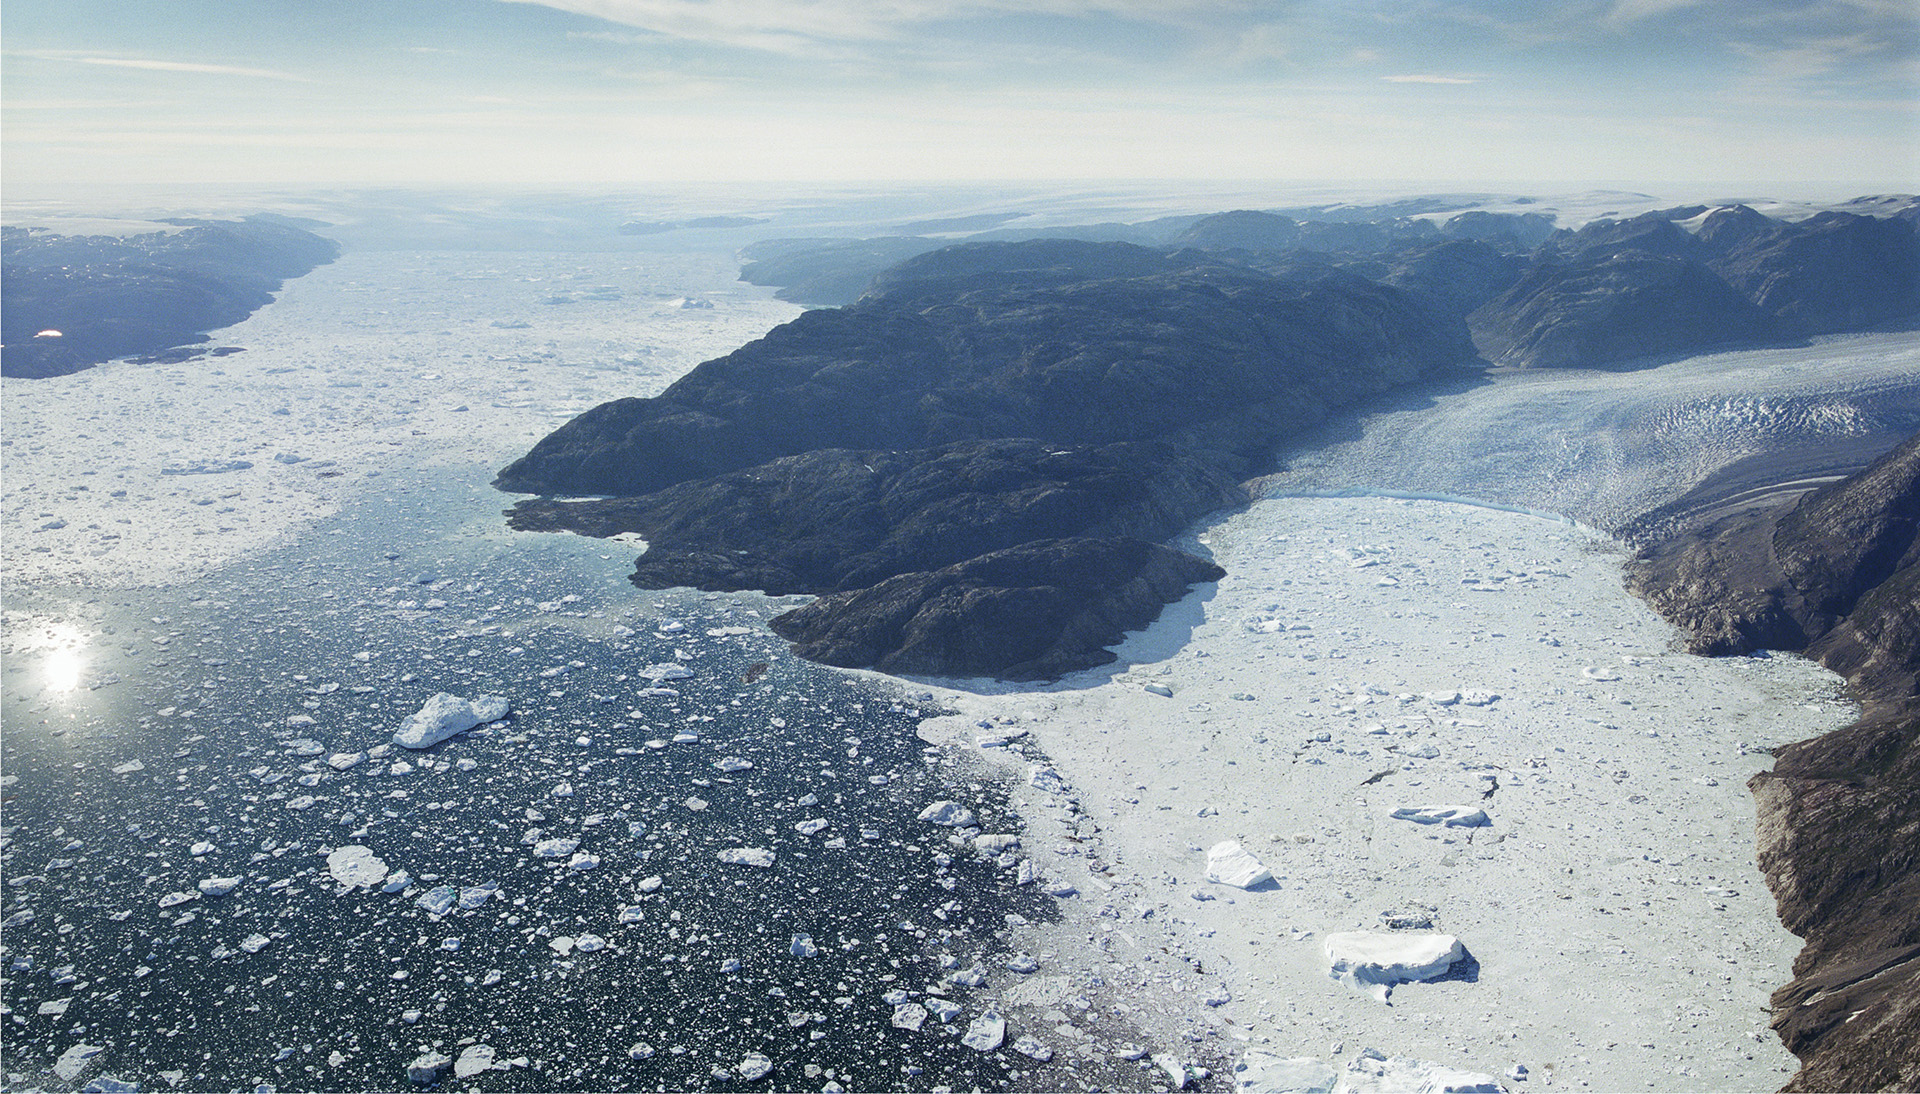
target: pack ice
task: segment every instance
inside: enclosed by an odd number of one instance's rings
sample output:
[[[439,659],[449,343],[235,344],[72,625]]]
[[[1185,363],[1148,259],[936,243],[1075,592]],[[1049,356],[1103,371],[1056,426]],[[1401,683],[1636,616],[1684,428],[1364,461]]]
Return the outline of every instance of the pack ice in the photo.
[[[393,743],[411,749],[425,749],[478,725],[504,717],[509,709],[508,699],[497,696],[481,696],[470,701],[442,691],[431,697],[418,712],[407,717],[393,736]]]

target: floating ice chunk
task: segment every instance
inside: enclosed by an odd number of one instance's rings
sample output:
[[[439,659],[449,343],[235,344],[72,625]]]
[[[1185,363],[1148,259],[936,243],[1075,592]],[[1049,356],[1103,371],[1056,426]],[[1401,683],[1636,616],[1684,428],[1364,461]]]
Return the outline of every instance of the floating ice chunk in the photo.
[[[700,740],[697,733],[690,731],[680,731],[675,733],[670,741],[677,744],[696,743]]]
[[[396,869],[387,875],[381,887],[382,893],[394,893],[402,891],[412,884],[412,880],[408,872],[404,869]]]
[[[1492,1076],[1464,1071],[1409,1057],[1387,1057],[1375,1049],[1367,1048],[1348,1064],[1338,1088],[1356,1094],[1386,1094],[1403,1091],[1431,1092],[1435,1094],[1503,1094],[1504,1089]]]
[[[803,821],[794,825],[795,830],[801,834],[809,836],[819,833],[830,826],[830,822],[825,819],[816,818]]]
[[[592,953],[606,948],[607,942],[603,937],[589,933],[584,933],[575,937],[574,942],[574,948],[580,953]]]
[[[416,903],[432,915],[445,915],[454,907],[458,898],[458,892],[454,886],[443,885],[434,887],[421,896]]]
[[[554,786],[549,792],[551,796],[558,797],[571,797],[575,792],[570,782],[562,781]]]
[[[1325,938],[1324,947],[1330,962],[1330,977],[1369,994],[1384,1003],[1396,983],[1431,979],[1444,975],[1455,962],[1466,957],[1466,951],[1456,937],[1444,934],[1415,934],[1360,931],[1331,933]]]
[[[32,922],[36,915],[31,909],[23,909],[8,916],[4,921],[0,921],[0,929],[12,929]]]
[[[903,1002],[895,1006],[890,1021],[894,1027],[911,1031],[918,1031],[929,1016],[927,1008],[917,1003]]]
[[[190,854],[195,857],[203,856],[210,853],[216,849],[213,843],[206,841],[200,841],[193,844],[190,848]]]
[[[735,756],[728,756],[715,761],[712,766],[720,771],[728,773],[750,770],[754,767],[753,762],[744,758]]]
[[[1461,702],[1463,696],[1457,691],[1435,691],[1424,693],[1423,697],[1430,702],[1442,706],[1450,706]]]
[[[817,957],[820,951],[810,935],[797,933],[792,936],[790,951],[793,956],[806,958]]]
[[[340,884],[356,887],[370,887],[383,884],[388,875],[388,866],[368,848],[360,845],[350,845],[337,848],[327,856],[329,874]]]
[[[116,766],[111,771],[117,775],[122,775],[140,772],[145,770],[145,766],[142,761],[135,759]]]
[[[242,881],[242,877],[216,877],[203,879],[197,883],[197,889],[206,896],[217,897],[225,896],[231,893]]]
[[[1150,1059],[1167,1075],[1169,1084],[1174,1090],[1183,1090],[1190,1086],[1195,1078],[1194,1069],[1190,1068],[1184,1060],[1169,1054],[1153,1054]]]
[[[1472,690],[1461,691],[1461,703],[1468,706],[1483,707],[1490,705],[1502,697],[1498,694],[1486,691]]]
[[[81,1088],[82,1094],[138,1094],[141,1085],[137,1082],[122,1080],[112,1076],[103,1075],[91,1080]]]
[[[961,1039],[961,1044],[980,1052],[990,1052],[1000,1047],[1004,1040],[1006,1029],[1005,1019],[996,1011],[989,1009],[973,1020]]]
[[[1228,840],[1214,845],[1208,852],[1208,861],[1205,876],[1207,880],[1244,889],[1272,880],[1272,873],[1236,841]]]
[[[158,900],[158,907],[163,909],[170,908],[189,901],[197,899],[202,895],[198,892],[190,892],[180,891],[165,895]]]
[[[949,1000],[929,997],[925,1005],[928,1010],[942,1023],[949,1023],[962,1014],[964,1009],[960,1005]]]
[[[966,987],[980,987],[986,985],[988,978],[988,971],[982,966],[977,964],[966,970],[952,974],[951,979],[954,984]]]
[[[393,743],[410,749],[425,749],[480,724],[503,718],[509,711],[508,699],[496,696],[481,696],[469,701],[441,691],[430,698],[418,712],[407,717],[393,736]]]
[[[43,1002],[39,1004],[36,1013],[41,1016],[61,1017],[65,1014],[73,1000],[69,997],[64,999]]]
[[[1282,1057],[1257,1050],[1247,1052],[1234,1069],[1235,1091],[1239,1094],[1330,1094],[1339,1078],[1339,1073],[1331,1064],[1312,1057]]]
[[[663,884],[663,878],[657,874],[641,880],[636,887],[637,891],[644,893],[650,893],[659,890]]]
[[[1038,961],[1031,954],[1019,953],[1006,960],[1005,967],[1016,973],[1029,974],[1037,971],[1039,967]]]
[[[238,947],[245,952],[251,954],[257,953],[269,945],[271,940],[268,936],[256,932],[248,935],[238,943]]]
[[[1589,680],[1604,682],[1617,681],[1621,679],[1621,674],[1608,668],[1598,667],[1584,667],[1581,671],[1583,677]]]
[[[506,1065],[496,1061],[496,1050],[489,1045],[476,1044],[467,1047],[454,1064],[454,1073],[456,1078],[465,1079],[492,1069],[506,1070]]]
[[[1029,784],[1036,788],[1051,793],[1064,793],[1069,789],[1066,781],[1055,769],[1046,765],[1033,765],[1029,772]]]
[[[970,809],[955,802],[942,800],[927,806],[918,816],[919,820],[956,828],[971,826],[975,823],[974,815]]]
[[[759,1053],[748,1053],[735,1069],[742,1080],[752,1082],[764,1077],[773,1070],[773,1065],[769,1058]]]
[[[580,840],[568,838],[552,838],[537,842],[533,848],[533,854],[537,857],[555,859],[571,856],[578,848]]]
[[[549,939],[547,945],[558,954],[563,957],[567,955],[573,950],[576,940],[571,936],[561,935]]]
[[[657,683],[670,680],[693,679],[694,673],[682,665],[675,663],[657,663],[642,669],[639,674]]]
[[[1143,690],[1148,693],[1163,697],[1171,698],[1174,694],[1171,688],[1163,684],[1150,682],[1143,685]]]
[[[631,1059],[642,1060],[651,1058],[656,1050],[649,1044],[641,1041],[630,1047],[627,1054]]]
[[[365,761],[368,757],[368,753],[363,751],[348,753],[335,753],[329,756],[326,763],[335,770],[343,771],[351,768]]]
[[[63,1052],[53,1065],[53,1073],[64,1082],[73,1082],[104,1050],[104,1046],[80,1043],[71,1046]]]
[[[497,886],[491,885],[469,886],[461,889],[458,898],[458,906],[463,909],[472,910],[484,906],[497,890]]]
[[[410,1081],[421,1084],[430,1084],[437,1081],[439,1071],[453,1062],[452,1058],[438,1051],[428,1050],[415,1057],[408,1065],[407,1074]]]
[[[724,863],[768,868],[774,865],[775,855],[772,851],[761,848],[730,848],[719,851],[716,856],[719,861]]]
[[[1393,819],[1407,820],[1424,825],[1440,824],[1451,827],[1483,827],[1492,824],[1484,810],[1468,806],[1443,807],[1433,806],[1429,807],[1407,807],[1396,809],[1391,814]]]
[[[1023,1035],[1015,1040],[1013,1046],[1014,1050],[1039,1062],[1044,1063],[1052,1059],[1053,1055],[1052,1049],[1044,1043],[1031,1036]]]
[[[719,968],[719,972],[723,974],[728,974],[737,972],[741,969],[742,965],[741,961],[736,958],[728,958],[723,960]]]
[[[1012,834],[984,833],[974,837],[972,842],[976,851],[985,857],[994,857],[1018,849],[1021,845],[1020,837]]]
[[[587,852],[577,852],[567,862],[568,870],[581,871],[597,868],[601,861],[599,857]]]

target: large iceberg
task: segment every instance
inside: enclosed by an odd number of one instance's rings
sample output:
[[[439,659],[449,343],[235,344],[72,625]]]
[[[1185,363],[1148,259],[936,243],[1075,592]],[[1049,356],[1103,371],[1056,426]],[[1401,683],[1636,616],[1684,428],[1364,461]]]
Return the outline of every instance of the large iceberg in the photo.
[[[393,736],[393,743],[411,749],[425,749],[477,725],[504,717],[509,709],[508,699],[496,696],[481,696],[470,701],[442,691],[431,697],[418,712],[407,717]]]
[[[1330,976],[1386,1002],[1393,986],[1401,982],[1428,980],[1445,975],[1455,962],[1467,958],[1466,950],[1454,936],[1443,934],[1357,931],[1332,933],[1325,938],[1325,951],[1330,961]]]

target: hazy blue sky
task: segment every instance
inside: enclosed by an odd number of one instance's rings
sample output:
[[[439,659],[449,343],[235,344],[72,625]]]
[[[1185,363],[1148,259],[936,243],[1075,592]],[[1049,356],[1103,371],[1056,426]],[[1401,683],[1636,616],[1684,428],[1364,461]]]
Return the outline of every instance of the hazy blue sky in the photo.
[[[620,183],[717,179],[1154,179],[1856,181],[1882,188],[1920,188],[1920,68],[1914,0],[1023,0],[6,0],[4,15],[4,180],[19,192],[112,179],[238,183]]]

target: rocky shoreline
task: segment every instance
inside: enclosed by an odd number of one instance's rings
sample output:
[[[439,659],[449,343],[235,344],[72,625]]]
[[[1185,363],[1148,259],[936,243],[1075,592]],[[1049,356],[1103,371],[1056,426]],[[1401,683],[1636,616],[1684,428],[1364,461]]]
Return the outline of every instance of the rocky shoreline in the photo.
[[[1734,513],[1641,552],[1629,572],[1629,585],[1687,633],[1693,653],[1740,654],[1761,648],[1798,650],[1847,678],[1864,711],[1854,725],[1778,749],[1776,765],[1749,782],[1756,799],[1758,860],[1777,899],[1782,924],[1806,940],[1792,981],[1773,994],[1774,1028],[1803,1064],[1787,1090],[1895,1090],[1920,1088],[1920,535],[1920,435],[1914,436],[1858,474],[1770,509]]]

